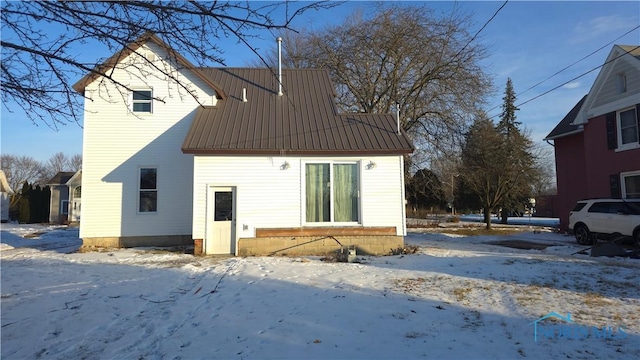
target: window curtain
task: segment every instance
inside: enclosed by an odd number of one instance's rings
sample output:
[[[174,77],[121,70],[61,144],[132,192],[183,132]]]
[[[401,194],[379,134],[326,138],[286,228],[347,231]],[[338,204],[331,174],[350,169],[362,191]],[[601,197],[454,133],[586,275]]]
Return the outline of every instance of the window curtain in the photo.
[[[306,175],[306,222],[327,222],[331,221],[330,216],[330,176],[329,171],[330,169],[328,164],[307,164],[305,169]]]
[[[334,222],[358,222],[358,170],[356,164],[334,164],[333,169],[334,205]]]

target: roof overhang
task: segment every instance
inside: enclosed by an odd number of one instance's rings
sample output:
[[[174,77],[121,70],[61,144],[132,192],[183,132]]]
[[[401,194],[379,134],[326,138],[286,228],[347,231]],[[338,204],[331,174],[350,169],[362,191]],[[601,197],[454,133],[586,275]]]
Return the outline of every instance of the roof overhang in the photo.
[[[116,53],[104,62],[96,67],[72,86],[74,90],[82,94],[87,86],[97,79],[106,75],[107,70],[115,67],[117,63],[132,53],[137,53],[138,49],[148,42],[152,42],[156,44],[169,52],[176,61],[181,65],[192,72],[215,91],[217,99],[224,99],[228,96],[221,88],[204,75],[184,57],[175,51],[156,35],[152,33],[145,33],[133,42],[127,45],[120,51]]]

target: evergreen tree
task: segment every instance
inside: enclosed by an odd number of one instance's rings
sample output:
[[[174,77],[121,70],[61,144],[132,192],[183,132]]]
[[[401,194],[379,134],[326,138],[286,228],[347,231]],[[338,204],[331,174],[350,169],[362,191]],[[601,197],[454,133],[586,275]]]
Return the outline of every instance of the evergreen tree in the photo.
[[[508,216],[513,213],[517,213],[523,210],[523,204],[527,203],[527,199],[530,197],[531,189],[530,183],[534,175],[534,159],[531,154],[532,142],[524,135],[520,129],[521,123],[516,120],[516,111],[520,110],[515,105],[516,97],[512,81],[508,77],[504,93],[501,117],[499,122],[496,127],[503,139],[503,143],[505,148],[503,162],[511,173],[512,189],[509,193],[505,195],[499,205],[502,209],[501,217],[502,223],[507,223]]]
[[[508,139],[514,134],[520,132],[519,127],[522,124],[516,120],[515,112],[521,110],[515,106],[516,97],[512,82],[508,77],[505,89],[503,100],[502,111],[499,122],[497,126],[498,131]]]
[[[496,208],[511,189],[509,179],[505,172],[505,166],[501,160],[505,157],[505,150],[502,137],[491,120],[481,113],[475,120],[466,136],[462,151],[462,170],[461,174],[464,192],[472,194],[477,201],[472,201],[483,209],[486,228],[491,229],[490,216],[492,209]]]
[[[27,181],[25,181],[21,190],[21,196],[19,202],[19,213],[18,217],[19,223],[30,223],[30,215],[29,198],[31,187]]]

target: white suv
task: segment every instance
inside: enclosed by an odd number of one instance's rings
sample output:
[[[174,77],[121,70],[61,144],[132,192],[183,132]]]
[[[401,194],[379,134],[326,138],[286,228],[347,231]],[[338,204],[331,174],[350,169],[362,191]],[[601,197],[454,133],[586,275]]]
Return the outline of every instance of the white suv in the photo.
[[[578,243],[584,245],[593,245],[598,239],[611,240],[628,237],[632,238],[635,243],[640,243],[640,199],[591,199],[578,201],[569,216],[569,230],[573,232]]]

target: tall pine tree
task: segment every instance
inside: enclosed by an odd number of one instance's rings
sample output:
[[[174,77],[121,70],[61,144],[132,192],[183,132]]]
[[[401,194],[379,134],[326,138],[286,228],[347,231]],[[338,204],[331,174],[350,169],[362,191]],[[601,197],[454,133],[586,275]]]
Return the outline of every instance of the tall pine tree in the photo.
[[[499,122],[496,128],[502,137],[504,149],[504,157],[501,161],[505,167],[505,173],[509,176],[511,185],[509,193],[505,195],[499,205],[502,207],[501,220],[502,223],[507,223],[508,216],[513,213],[519,213],[530,196],[531,192],[530,182],[534,175],[534,159],[531,153],[532,142],[520,129],[521,123],[517,121],[516,113],[519,109],[515,104],[516,96],[511,79],[508,77],[504,93],[501,117]]]

